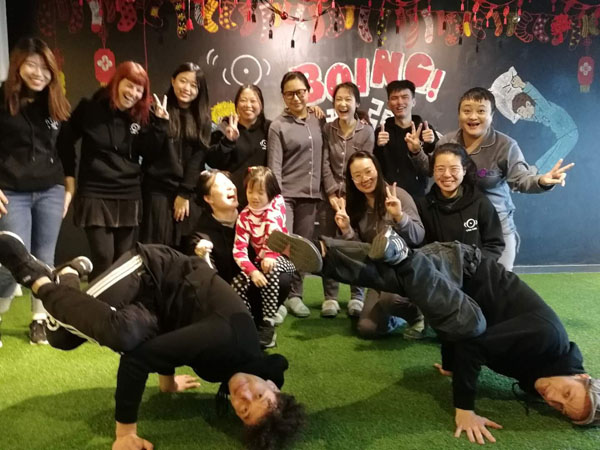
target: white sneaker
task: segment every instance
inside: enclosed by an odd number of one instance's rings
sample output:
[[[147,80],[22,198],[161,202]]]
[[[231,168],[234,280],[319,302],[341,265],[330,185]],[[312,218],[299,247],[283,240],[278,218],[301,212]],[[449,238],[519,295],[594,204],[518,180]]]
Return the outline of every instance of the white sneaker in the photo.
[[[359,317],[362,311],[364,304],[362,301],[355,299],[351,299],[348,303],[347,308],[348,312],[348,316],[353,317]]]
[[[328,299],[323,301],[321,311],[321,316],[325,318],[335,318],[339,312],[340,308],[339,304],[336,300]]]
[[[276,326],[281,325],[284,321],[288,313],[287,308],[282,304],[278,309],[276,313],[273,317],[274,323]]]
[[[308,307],[304,304],[301,298],[297,297],[291,297],[284,301],[284,304],[291,313],[297,317],[302,318],[308,317],[310,315],[310,311]]]

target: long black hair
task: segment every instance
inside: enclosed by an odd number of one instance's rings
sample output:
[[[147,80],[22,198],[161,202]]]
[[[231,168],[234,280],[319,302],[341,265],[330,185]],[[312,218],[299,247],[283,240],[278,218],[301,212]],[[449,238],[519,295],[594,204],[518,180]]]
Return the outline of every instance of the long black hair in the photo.
[[[458,156],[465,173],[463,180],[461,184],[466,185],[475,186],[477,182],[477,168],[474,162],[462,145],[455,143],[446,143],[437,147],[433,153],[430,159],[429,176],[433,177],[435,162],[438,155],[445,154],[452,154]]]
[[[171,76],[174,80],[181,72],[195,72],[198,94],[187,109],[180,108],[172,84],[167,92],[169,120],[169,134],[172,138],[179,139],[183,138],[187,140],[199,142],[208,147],[210,142],[211,128],[211,119],[209,111],[209,104],[208,91],[205,76],[202,70],[197,64],[190,62],[186,62],[177,67]]]
[[[358,190],[351,176],[351,172],[350,168],[353,162],[358,159],[368,159],[373,162],[377,175],[377,179],[374,192],[373,193],[375,198],[374,205],[374,209],[377,219],[380,220],[384,218],[386,213],[385,203],[386,197],[386,186],[379,163],[372,153],[364,151],[358,151],[349,158],[346,168],[346,210],[349,216],[352,227],[357,228],[360,220],[364,215],[368,207],[367,198],[365,194]]]
[[[260,103],[261,107],[261,111],[257,118],[256,125],[264,129],[265,133],[268,133],[268,129],[269,125],[266,119],[264,112],[264,100],[263,95],[261,89],[257,85],[253,84],[243,84],[238,90],[233,101],[237,111],[238,102],[244,90],[249,90],[255,93]]]

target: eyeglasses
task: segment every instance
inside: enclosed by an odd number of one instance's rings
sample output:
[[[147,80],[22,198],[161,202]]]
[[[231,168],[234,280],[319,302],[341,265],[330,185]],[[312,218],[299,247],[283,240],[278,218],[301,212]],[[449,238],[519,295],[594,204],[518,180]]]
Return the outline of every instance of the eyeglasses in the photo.
[[[288,91],[283,93],[283,97],[287,100],[291,100],[296,96],[300,99],[304,98],[308,91],[307,89],[297,89],[299,90],[292,91]]]
[[[451,176],[456,176],[460,174],[463,169],[461,166],[452,166],[448,167],[444,166],[435,166],[434,169],[434,173],[437,175],[444,175],[448,169],[450,171]]]
[[[352,180],[356,183],[360,183],[361,182],[365,179],[370,179],[375,177],[376,175],[376,171],[372,169],[366,169],[364,172],[351,174],[351,176]]]

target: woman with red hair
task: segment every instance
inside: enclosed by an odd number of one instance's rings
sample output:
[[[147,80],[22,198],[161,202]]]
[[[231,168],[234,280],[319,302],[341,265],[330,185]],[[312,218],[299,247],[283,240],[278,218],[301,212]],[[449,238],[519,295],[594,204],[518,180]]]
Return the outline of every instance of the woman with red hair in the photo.
[[[16,45],[11,54],[8,76],[0,91],[0,231],[9,231],[19,235],[33,255],[48,264],[53,265],[56,244],[63,216],[65,201],[64,172],[55,146],[61,123],[70,117],[70,105],[66,99],[59,81],[59,69],[54,55],[45,42],[34,38],[24,38]],[[47,343],[43,324],[46,314],[41,302],[32,296],[32,321],[30,325],[30,340],[32,344]],[[0,268],[0,316],[9,310],[17,284],[5,268]]]
[[[83,98],[62,131],[58,141],[67,177],[66,191],[73,194],[75,190],[76,158],[75,143],[81,139],[81,151],[77,181],[77,195],[74,200],[74,224],[84,228],[89,243],[94,269],[89,278],[94,278],[106,269],[120,256],[134,246],[141,214],[141,160],[142,152],[140,135],[148,121],[151,99],[149,79],[141,65],[131,61],[127,61],[120,64],[109,84],[95,93],[91,100]]]

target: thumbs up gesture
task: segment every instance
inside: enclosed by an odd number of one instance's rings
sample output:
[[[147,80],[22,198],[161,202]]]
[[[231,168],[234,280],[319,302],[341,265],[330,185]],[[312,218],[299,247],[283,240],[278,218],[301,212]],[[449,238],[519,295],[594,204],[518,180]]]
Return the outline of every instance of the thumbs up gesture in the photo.
[[[389,142],[390,136],[389,138],[389,134],[385,129],[385,124],[383,121],[380,126],[380,130],[377,137],[377,146],[384,146]]]
[[[429,128],[428,123],[427,121],[424,121],[423,126],[424,124],[423,130],[421,136],[422,140],[426,143],[433,143],[435,138],[433,130]]]

